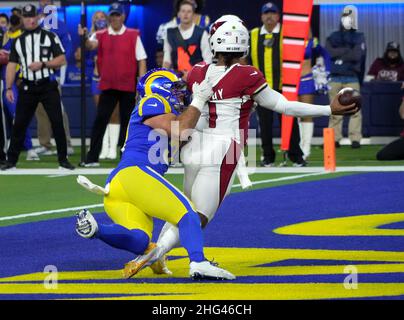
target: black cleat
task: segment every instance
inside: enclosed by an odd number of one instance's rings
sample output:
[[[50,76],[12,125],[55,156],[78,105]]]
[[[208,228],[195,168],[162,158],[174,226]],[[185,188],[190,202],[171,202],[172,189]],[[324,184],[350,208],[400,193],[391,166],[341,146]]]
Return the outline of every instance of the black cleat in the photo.
[[[353,149],[357,149],[361,147],[360,142],[356,141],[353,141],[351,145],[352,150]]]
[[[2,171],[11,170],[16,168],[16,163],[8,162],[10,161],[7,161],[3,162],[0,166],[0,170]]]

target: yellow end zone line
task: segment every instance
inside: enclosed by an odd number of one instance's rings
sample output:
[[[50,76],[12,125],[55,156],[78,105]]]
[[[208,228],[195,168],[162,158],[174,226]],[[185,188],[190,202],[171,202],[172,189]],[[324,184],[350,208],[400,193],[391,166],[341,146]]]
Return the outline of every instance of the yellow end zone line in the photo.
[[[86,208],[87,209],[98,208],[103,207],[103,204],[93,204],[91,205],[82,205],[82,206],[66,208],[53,210],[41,211],[21,214],[12,216],[0,217],[0,221],[4,221],[21,219],[25,218],[56,214],[61,213],[76,211]],[[299,179],[311,176],[314,176],[328,174],[328,172],[318,172],[316,173],[304,174],[272,179],[262,180],[256,181],[252,181],[252,184],[255,185],[270,183],[274,182],[292,180]],[[237,188],[241,187],[240,183],[232,186],[232,188]]]

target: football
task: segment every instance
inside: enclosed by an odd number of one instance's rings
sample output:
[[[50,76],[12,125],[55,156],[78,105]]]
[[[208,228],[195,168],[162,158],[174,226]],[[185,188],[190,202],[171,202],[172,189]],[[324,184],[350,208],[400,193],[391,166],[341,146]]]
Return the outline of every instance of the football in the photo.
[[[339,93],[341,94],[338,99],[339,103],[343,105],[349,105],[355,103],[359,110],[361,109],[361,105],[362,101],[361,96],[359,91],[349,87],[342,89]]]

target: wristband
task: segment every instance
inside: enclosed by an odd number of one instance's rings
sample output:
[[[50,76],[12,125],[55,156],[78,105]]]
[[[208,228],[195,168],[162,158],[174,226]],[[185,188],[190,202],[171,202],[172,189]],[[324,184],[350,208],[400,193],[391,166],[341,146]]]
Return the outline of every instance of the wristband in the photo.
[[[197,108],[201,113],[206,103],[206,101],[197,97],[194,97],[190,105],[191,105],[196,108]]]

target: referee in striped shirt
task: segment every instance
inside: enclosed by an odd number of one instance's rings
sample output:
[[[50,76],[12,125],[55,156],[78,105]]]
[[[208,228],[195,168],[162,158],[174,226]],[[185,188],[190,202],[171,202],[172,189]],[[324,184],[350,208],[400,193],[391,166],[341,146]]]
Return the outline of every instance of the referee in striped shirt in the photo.
[[[26,131],[33,117],[39,102],[42,103],[49,117],[57,146],[58,157],[60,168],[73,170],[74,168],[67,159],[67,147],[65,131],[63,125],[61,102],[60,94],[58,90],[58,84],[54,76],[54,70],[59,68],[66,63],[65,52],[60,40],[57,35],[40,27],[37,9],[34,5],[29,4],[23,7],[22,16],[25,32],[15,40],[12,46],[6,73],[6,97],[12,103],[16,98],[11,88],[15,80],[17,64],[21,64],[23,80],[18,89],[18,95],[15,118],[12,130],[11,140],[7,155],[7,160],[0,168],[2,170],[7,170],[15,167],[22,149]]]

